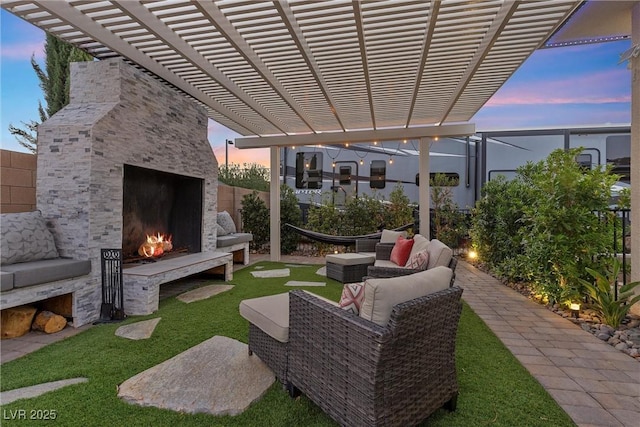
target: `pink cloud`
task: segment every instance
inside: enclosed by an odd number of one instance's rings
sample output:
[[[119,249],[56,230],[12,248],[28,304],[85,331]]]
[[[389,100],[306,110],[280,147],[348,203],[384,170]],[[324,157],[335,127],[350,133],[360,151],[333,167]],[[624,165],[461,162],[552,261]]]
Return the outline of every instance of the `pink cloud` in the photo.
[[[554,80],[540,78],[540,79],[505,86],[500,90],[486,103],[486,107],[491,107],[511,105],[579,104],[627,103],[631,101],[630,89],[630,72],[623,68],[581,75],[578,74]]]
[[[26,42],[7,45],[3,43],[1,50],[1,55],[3,60],[30,60],[32,55],[35,55],[36,60],[40,60],[44,59],[44,44],[43,40],[38,42]]]

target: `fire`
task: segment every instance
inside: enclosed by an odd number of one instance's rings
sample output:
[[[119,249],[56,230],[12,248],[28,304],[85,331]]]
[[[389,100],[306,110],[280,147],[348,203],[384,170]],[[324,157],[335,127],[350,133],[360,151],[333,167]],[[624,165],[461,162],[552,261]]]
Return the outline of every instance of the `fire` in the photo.
[[[166,236],[160,233],[155,234],[157,235],[147,235],[146,242],[141,245],[138,250],[138,254],[145,257],[149,258],[154,257],[158,257],[165,253],[170,251],[173,249],[172,240],[172,236]]]

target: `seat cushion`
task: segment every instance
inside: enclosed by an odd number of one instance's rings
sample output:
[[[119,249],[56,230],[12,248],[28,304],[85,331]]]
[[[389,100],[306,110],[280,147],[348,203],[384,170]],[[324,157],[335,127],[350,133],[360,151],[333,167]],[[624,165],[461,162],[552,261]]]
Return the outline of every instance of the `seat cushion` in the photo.
[[[0,264],[5,265],[47,259],[58,258],[58,253],[54,241],[53,235],[47,227],[44,219],[39,211],[15,213],[6,213],[1,215],[0,222],[1,239]]]
[[[14,285],[14,277],[13,273],[10,272],[0,271],[0,291],[7,291],[13,289]]]
[[[325,257],[325,262],[342,265],[350,265],[373,264],[375,261],[375,257],[370,255],[357,253],[345,253],[341,254],[330,254]]]
[[[371,278],[364,281],[365,295],[360,311],[360,317],[369,320],[382,326],[387,326],[393,307],[397,304],[448,288],[453,274],[452,270],[446,267],[434,267],[436,268],[405,276],[377,279]]]
[[[252,241],[253,237],[251,233],[236,233],[217,237],[217,247],[225,247],[232,246],[236,244],[244,243]]]
[[[241,301],[239,308],[240,315],[267,334],[278,341],[285,343],[288,342],[289,326],[289,297],[288,293],[267,296],[245,300]]]
[[[437,266],[448,266],[450,262],[453,255],[453,251],[447,245],[436,239],[432,239],[427,247],[427,251],[429,252],[429,259],[427,268],[429,269],[433,268]]]
[[[391,261],[389,260],[376,260],[374,264],[375,267],[394,268],[403,268],[405,267],[400,267]]]
[[[85,275],[91,271],[91,262],[88,260],[78,260],[62,258],[50,259],[2,266],[2,271],[13,273],[14,277],[14,288],[19,288]]]

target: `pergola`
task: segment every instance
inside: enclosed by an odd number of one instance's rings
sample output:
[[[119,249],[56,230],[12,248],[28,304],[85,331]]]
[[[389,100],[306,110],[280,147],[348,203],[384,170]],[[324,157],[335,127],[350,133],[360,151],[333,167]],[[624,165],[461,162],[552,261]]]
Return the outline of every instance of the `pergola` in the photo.
[[[476,127],[468,121],[537,48],[633,37],[634,47],[640,44],[640,1],[599,2],[572,0],[513,1],[509,0],[397,0],[365,1],[336,0],[320,1],[299,0],[281,1],[226,0],[203,1],[173,0],[157,1],[3,0],[1,7],[35,25],[91,53],[98,59],[122,57],[176,88],[206,108],[210,118],[244,136],[235,140],[237,148],[271,148],[271,256],[274,261],[280,258],[279,195],[280,147],[408,139],[420,140],[420,175],[429,176],[428,147],[433,137],[471,135]],[[640,265],[640,186],[633,185],[633,265]],[[629,54],[634,73],[632,118],[640,117],[640,105],[637,50]],[[632,164],[640,159],[640,121],[632,120]],[[420,193],[420,217],[423,233],[428,229],[429,189]],[[640,170],[632,167],[632,182],[640,183]],[[640,280],[640,269],[635,268],[635,278]]]

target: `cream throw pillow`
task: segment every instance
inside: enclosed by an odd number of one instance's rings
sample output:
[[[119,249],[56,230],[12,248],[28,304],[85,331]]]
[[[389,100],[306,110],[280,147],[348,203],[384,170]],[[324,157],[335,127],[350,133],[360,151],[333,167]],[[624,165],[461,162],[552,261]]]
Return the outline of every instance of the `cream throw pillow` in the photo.
[[[405,231],[395,231],[391,230],[383,229],[381,236],[381,237],[380,243],[391,243],[395,244],[397,240],[398,237],[401,236],[406,238],[407,236],[407,232]]]
[[[359,316],[382,326],[387,326],[393,307],[397,304],[449,288],[453,271],[447,267],[435,267],[435,268],[409,275],[390,278],[378,279],[370,278],[364,282],[365,294]]]

